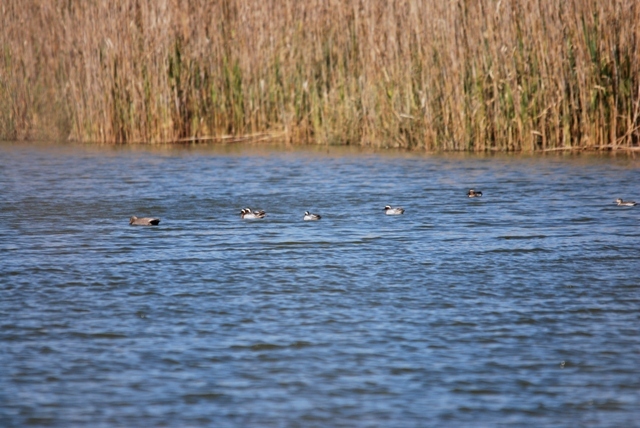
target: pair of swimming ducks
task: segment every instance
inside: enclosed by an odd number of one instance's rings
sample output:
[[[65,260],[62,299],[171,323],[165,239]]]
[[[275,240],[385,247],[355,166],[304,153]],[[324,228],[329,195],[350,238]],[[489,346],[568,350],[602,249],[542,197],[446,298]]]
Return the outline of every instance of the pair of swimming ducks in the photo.
[[[252,211],[250,208],[246,208],[240,211],[240,217],[243,219],[261,219],[266,216],[266,212],[264,210],[256,211]],[[313,214],[308,211],[305,211],[303,218],[304,221],[313,221],[320,220],[321,216],[317,214]]]
[[[149,217],[139,218],[133,215],[130,219],[130,225],[153,226],[160,224],[160,219]],[[240,216],[243,219],[263,219],[266,215],[265,210],[253,211],[249,208],[241,209]],[[386,215],[402,215],[406,211],[401,207],[391,207],[390,205],[386,205],[383,209]],[[306,210],[303,217],[303,221],[316,221],[322,218],[319,214],[313,214]],[[619,197],[616,201],[618,206],[633,206],[638,205],[633,201],[625,201]],[[469,198],[482,197],[482,192],[471,189],[466,193]]]
[[[635,201],[625,201],[621,198],[616,198],[616,202],[618,206],[633,206],[637,205]],[[479,191],[475,191],[474,189],[470,189],[467,194],[468,198],[481,197],[483,192]]]

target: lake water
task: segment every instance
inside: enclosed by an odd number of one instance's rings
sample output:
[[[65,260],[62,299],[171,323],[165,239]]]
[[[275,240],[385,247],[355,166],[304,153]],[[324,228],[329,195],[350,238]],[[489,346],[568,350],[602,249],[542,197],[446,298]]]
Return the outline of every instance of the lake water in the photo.
[[[629,156],[443,156],[337,148],[256,146],[110,147],[1,143],[0,148],[0,426],[247,427],[640,426],[640,206],[624,209],[613,202],[618,197],[640,200],[640,159]],[[127,221],[131,215],[161,217],[158,227],[130,227]],[[267,211],[265,220],[240,220],[239,211],[246,206]],[[403,216],[385,216],[382,209],[387,204],[406,208]],[[302,222],[305,209],[323,215],[319,222]],[[484,192],[482,199],[466,198],[469,187]]]

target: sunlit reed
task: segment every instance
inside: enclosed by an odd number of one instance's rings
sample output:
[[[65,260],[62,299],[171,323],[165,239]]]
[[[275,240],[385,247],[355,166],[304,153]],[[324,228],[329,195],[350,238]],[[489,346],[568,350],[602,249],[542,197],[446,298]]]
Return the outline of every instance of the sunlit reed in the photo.
[[[434,150],[493,151],[638,148],[640,133],[640,2],[624,0],[446,0],[441,1],[393,0],[125,0],[113,1],[5,0],[0,7],[0,137],[16,139],[52,137],[94,142],[149,142],[214,140],[220,138],[282,138],[292,142],[327,144],[356,144]]]

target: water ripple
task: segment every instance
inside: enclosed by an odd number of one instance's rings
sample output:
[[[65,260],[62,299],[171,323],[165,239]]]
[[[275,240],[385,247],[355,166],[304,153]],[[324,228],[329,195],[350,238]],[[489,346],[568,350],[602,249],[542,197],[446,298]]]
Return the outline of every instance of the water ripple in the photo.
[[[334,426],[638,426],[640,391],[640,353],[638,209],[617,209],[611,194],[637,199],[640,165],[633,157],[521,157],[359,153],[331,147],[324,155],[309,149],[224,146],[117,148],[15,144],[0,144],[0,426]],[[154,215],[163,219],[159,227],[129,227],[130,215]],[[248,205],[268,212],[263,221],[240,221],[239,209]],[[403,206],[406,214],[394,218],[382,214],[384,204]],[[306,209],[324,215],[320,222],[305,223],[300,218]],[[482,189],[484,196],[476,201],[465,196],[468,188]]]

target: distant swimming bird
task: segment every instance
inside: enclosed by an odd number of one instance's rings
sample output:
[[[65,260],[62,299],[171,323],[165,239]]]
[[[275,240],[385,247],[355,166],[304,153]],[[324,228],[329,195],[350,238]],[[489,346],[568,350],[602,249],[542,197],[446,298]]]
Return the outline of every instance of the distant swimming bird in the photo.
[[[383,211],[384,209],[386,215],[400,215],[404,213],[405,211],[404,209],[400,207],[392,208],[392,207],[388,205],[383,208]]]
[[[637,203],[633,201],[623,201],[623,199],[619,198],[617,198],[616,201],[617,205],[620,206],[633,206],[637,205]]]
[[[143,226],[151,226],[151,225],[155,226],[159,224],[161,219],[157,218],[151,218],[149,217],[139,218],[133,215],[130,219],[130,225]]]
[[[241,210],[240,215],[242,219],[261,219],[265,217],[267,213],[263,210],[258,211],[254,211],[252,212],[250,208],[246,208]]]
[[[480,191],[475,191],[474,189],[470,189],[467,194],[468,197],[471,198],[478,197],[482,197],[482,192]]]
[[[321,216],[317,214],[313,214],[308,212],[310,211],[305,211],[303,219],[305,221],[309,221],[320,220],[321,218]]]

